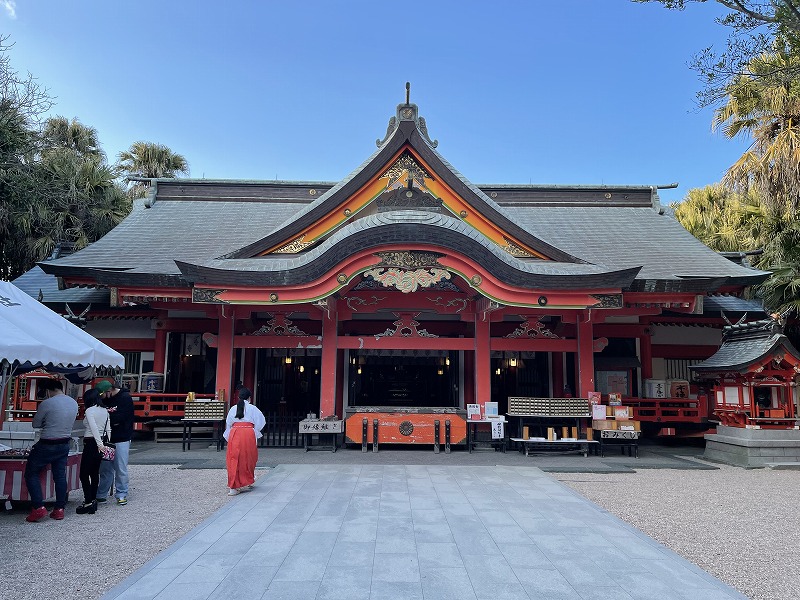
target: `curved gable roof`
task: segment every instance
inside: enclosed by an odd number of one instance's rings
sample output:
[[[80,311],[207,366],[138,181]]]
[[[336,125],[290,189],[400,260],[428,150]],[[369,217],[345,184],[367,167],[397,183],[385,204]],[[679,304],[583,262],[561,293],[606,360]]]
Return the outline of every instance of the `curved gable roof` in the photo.
[[[413,117],[400,119],[397,127],[371,156],[346,178],[263,238],[222,257],[229,258],[250,258],[290,242],[303,232],[339,207],[388,168],[392,160],[401,154],[405,148],[411,148],[431,169],[438,178],[475,211],[525,245],[552,260],[576,263],[585,261],[535,236],[512,220],[501,207],[454,169],[432,146],[425,135],[420,132],[416,115],[416,105],[398,105],[398,118],[407,108],[413,111]]]
[[[618,270],[589,264],[520,259],[509,255],[472,228],[459,220],[445,215],[421,211],[403,210],[372,215],[348,224],[318,246],[302,254],[291,256],[276,254],[253,258],[228,258],[208,260],[203,263],[195,261],[177,261],[178,266],[186,279],[194,283],[211,283],[217,285],[234,285],[285,286],[306,283],[322,276],[352,255],[355,248],[361,251],[394,245],[422,244],[440,248],[470,257],[507,284],[522,288],[591,289],[623,288],[629,286],[638,272],[640,267]]]

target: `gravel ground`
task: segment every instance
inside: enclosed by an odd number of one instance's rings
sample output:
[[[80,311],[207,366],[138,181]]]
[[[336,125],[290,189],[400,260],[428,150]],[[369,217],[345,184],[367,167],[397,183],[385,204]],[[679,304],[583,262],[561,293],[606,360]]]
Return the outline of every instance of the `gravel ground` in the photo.
[[[633,474],[558,474],[554,476],[584,496],[660,542],[693,563],[755,600],[795,600],[800,598],[800,519],[796,502],[800,496],[800,471],[766,469],[750,470],[735,467],[715,465],[720,469],[711,471],[659,470],[641,470]]]
[[[59,522],[46,518],[37,523],[24,522],[28,511],[23,509],[0,515],[0,560],[3,576],[3,597],[18,600],[38,600],[57,597],[91,599],[99,597],[200,523],[228,501],[226,470],[182,470],[174,466],[130,465],[130,493],[128,506],[117,506],[113,498],[99,509],[95,515],[77,515],[74,510],[83,497],[81,491],[71,492],[64,520]]]
[[[557,479],[755,600],[800,599],[800,544],[800,521],[795,504],[800,495],[800,471],[751,470],[715,465],[720,469],[708,471],[656,469],[627,474],[553,474]],[[75,515],[74,510],[81,492],[73,492],[65,520],[60,523],[47,518],[35,525],[24,522],[25,510],[0,515],[0,562],[3,566],[4,597],[26,600],[57,597],[97,598],[228,502],[224,469],[182,469],[168,465],[131,465],[131,492],[129,505],[119,508],[113,502],[99,508],[97,515]],[[119,553],[122,539],[125,550]]]

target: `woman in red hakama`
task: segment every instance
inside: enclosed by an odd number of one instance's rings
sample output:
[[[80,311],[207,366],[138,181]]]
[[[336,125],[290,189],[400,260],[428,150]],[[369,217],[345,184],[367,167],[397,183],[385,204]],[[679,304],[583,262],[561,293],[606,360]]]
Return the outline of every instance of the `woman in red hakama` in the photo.
[[[247,388],[240,388],[239,393],[239,401],[236,406],[231,408],[226,419],[226,429],[223,436],[228,442],[226,461],[228,479],[229,495],[236,495],[242,491],[246,491],[252,488],[255,478],[254,474],[258,456],[256,440],[262,436],[261,431],[265,425],[265,419],[263,413],[249,401],[251,394]]]

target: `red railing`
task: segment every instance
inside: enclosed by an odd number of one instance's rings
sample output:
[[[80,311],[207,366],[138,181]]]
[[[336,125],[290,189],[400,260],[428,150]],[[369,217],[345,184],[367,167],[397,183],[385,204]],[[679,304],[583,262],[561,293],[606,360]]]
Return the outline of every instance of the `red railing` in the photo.
[[[714,415],[719,418],[720,424],[727,426],[744,428],[742,427],[753,426],[763,429],[794,429],[800,421],[800,419],[787,416],[783,409],[768,409],[759,411],[758,416],[752,416],[749,410],[741,408],[732,408],[728,409],[718,408],[714,410]]]
[[[174,393],[136,392],[131,394],[134,404],[134,413],[137,421],[145,421],[163,418],[168,419],[178,419],[183,418],[186,393]],[[195,394],[195,398],[200,399],[206,398],[213,399],[214,394]]]
[[[702,423],[708,419],[708,401],[706,396],[702,395],[696,399],[686,398],[661,398],[657,399],[645,398],[623,398],[623,404],[633,408],[633,419],[644,422],[665,423]]]

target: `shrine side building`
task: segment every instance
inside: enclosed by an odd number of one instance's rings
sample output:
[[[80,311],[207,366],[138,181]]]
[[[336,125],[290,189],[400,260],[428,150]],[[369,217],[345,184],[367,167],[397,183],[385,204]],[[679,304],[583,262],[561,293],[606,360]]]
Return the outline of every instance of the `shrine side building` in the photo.
[[[138,367],[164,374],[166,392],[220,392],[228,400],[239,381],[253,390],[256,403],[267,413],[316,413],[323,417],[404,409],[417,413],[459,412],[468,404],[496,401],[504,413],[510,396],[552,397],[617,392],[630,399],[645,396],[645,380],[689,379],[688,367],[712,356],[720,346],[723,317],[764,316],[741,295],[769,275],[709,250],[662,209],[655,186],[473,185],[440,155],[415,104],[400,104],[378,149],[339,183],[154,179],[148,197],[136,202],[131,215],[106,236],[81,251],[39,264],[44,273],[57,276],[62,288],[108,289],[109,306],[88,311],[87,330],[121,351],[141,354]],[[414,435],[395,432],[398,440],[414,442]],[[693,384],[687,395],[701,392]]]

